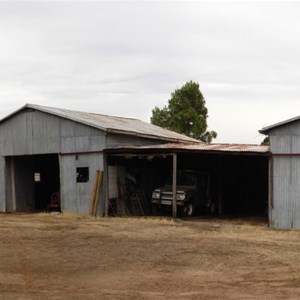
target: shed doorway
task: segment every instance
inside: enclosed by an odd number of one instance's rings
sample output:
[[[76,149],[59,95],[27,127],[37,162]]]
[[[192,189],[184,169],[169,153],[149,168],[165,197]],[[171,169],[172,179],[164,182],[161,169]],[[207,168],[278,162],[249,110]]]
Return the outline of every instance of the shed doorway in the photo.
[[[7,190],[8,196],[8,201],[6,204],[7,211],[35,211],[56,210],[60,210],[60,202],[58,201],[60,188],[59,165],[58,154],[47,154],[44,155],[6,157]]]
[[[261,217],[266,218],[268,213],[268,156],[254,153],[247,154],[241,153],[210,153],[191,151],[181,151],[177,156],[177,170],[187,170],[195,172],[204,172],[209,175],[209,193],[212,204],[213,203],[214,211],[201,207],[193,212],[194,216],[207,215],[215,215],[228,216],[236,218],[243,217]],[[131,215],[138,215],[130,210],[132,200],[136,200],[136,194],[131,193],[133,189],[130,184],[133,182],[134,187],[143,193],[146,200],[141,202],[147,204],[150,209],[139,210],[145,214],[152,213],[157,214],[157,210],[153,210],[151,206],[151,201],[152,191],[163,188],[167,179],[172,173],[173,168],[172,157],[169,152],[147,152],[140,149],[139,153],[114,154],[109,157],[108,163],[109,167],[114,166],[118,172],[115,176],[119,179],[115,185],[117,203],[117,207],[121,207],[120,214],[124,213],[123,207],[130,208],[124,211]],[[172,215],[172,209],[170,199],[167,199],[168,206],[159,205],[159,215]],[[108,211],[109,214],[118,215],[118,209]],[[109,205],[112,203],[111,198],[109,193],[108,198]],[[126,186],[126,181],[129,182],[130,190]],[[126,194],[123,191],[122,182],[125,187]],[[112,186],[111,181],[108,186]],[[117,214],[113,213],[117,210]]]

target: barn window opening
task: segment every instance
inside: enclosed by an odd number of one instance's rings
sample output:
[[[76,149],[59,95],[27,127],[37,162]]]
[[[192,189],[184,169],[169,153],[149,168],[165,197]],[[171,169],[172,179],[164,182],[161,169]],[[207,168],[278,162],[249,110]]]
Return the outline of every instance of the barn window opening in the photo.
[[[76,169],[77,175],[77,180],[75,181],[80,182],[88,182],[89,180],[89,168],[87,167],[80,167]]]

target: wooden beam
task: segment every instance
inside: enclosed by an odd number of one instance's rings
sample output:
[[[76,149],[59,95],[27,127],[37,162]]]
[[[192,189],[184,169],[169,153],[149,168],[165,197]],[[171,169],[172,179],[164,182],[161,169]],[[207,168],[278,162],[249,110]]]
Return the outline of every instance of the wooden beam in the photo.
[[[274,188],[273,186],[274,182],[274,178],[273,159],[274,158],[270,157],[268,163],[268,178],[269,176],[268,183],[268,217],[269,225],[273,224],[273,220],[272,218],[274,206]]]
[[[11,184],[12,202],[12,211],[15,212],[17,211],[16,194],[15,176],[15,168],[14,157],[11,157],[10,166]]]
[[[172,184],[173,198],[172,206],[173,210],[173,218],[176,218],[177,216],[177,154],[175,154],[177,153],[173,154],[173,180]]]
[[[91,203],[90,208],[89,215],[93,216],[94,209],[97,195],[98,184],[99,182],[100,171],[98,170],[96,170],[94,182],[92,195],[91,199]]]
[[[104,175],[103,173],[104,178],[103,187],[104,187],[105,203],[104,212],[104,216],[106,217],[108,216],[109,206],[109,170],[107,160],[108,158],[106,154],[104,154]]]
[[[95,217],[97,214],[97,212],[99,200],[101,189],[101,185],[103,176],[103,172],[99,172],[99,176],[97,184],[96,193],[95,202],[93,210],[93,216]]]

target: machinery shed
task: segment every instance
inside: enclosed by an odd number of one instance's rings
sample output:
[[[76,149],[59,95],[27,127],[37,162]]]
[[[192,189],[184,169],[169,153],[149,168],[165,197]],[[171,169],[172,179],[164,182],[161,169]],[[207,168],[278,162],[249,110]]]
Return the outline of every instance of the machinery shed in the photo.
[[[270,152],[268,146],[233,144],[207,144],[177,133],[131,118],[117,117],[28,104],[27,104],[0,121],[0,189],[2,197],[0,199],[0,211],[7,212],[43,211],[53,209],[81,215],[91,214],[91,207],[94,193],[99,200],[93,215],[104,216],[111,214],[152,215],[151,198],[153,190],[163,185],[171,173],[173,177],[173,188],[177,194],[173,176],[177,170],[191,170],[208,174],[213,200],[216,205],[216,213],[230,215],[268,216],[268,181]],[[170,213],[177,217],[175,205]],[[95,186],[96,178],[103,178],[98,182]],[[100,172],[102,176],[97,177]]]
[[[117,197],[121,198],[126,188],[122,187],[126,181],[126,177],[129,177],[129,182],[134,181],[138,191],[142,191],[145,195],[141,199],[144,204],[142,207],[148,214],[151,214],[150,200],[152,192],[154,189],[163,185],[166,179],[174,170],[192,170],[206,172],[210,175],[210,183],[213,195],[217,207],[216,214],[222,214],[240,216],[244,215],[253,216],[268,216],[268,183],[269,161],[270,152],[268,146],[249,145],[237,144],[211,144],[199,143],[195,144],[179,143],[170,143],[162,145],[130,147],[123,147],[115,149],[109,149],[105,151],[107,158],[108,167],[114,175],[109,178],[123,178],[118,184],[112,180],[110,184],[116,185],[115,190],[119,190],[119,195],[107,195],[108,211],[111,202]],[[124,213],[124,209],[131,210],[121,206],[119,213]],[[126,202],[128,200],[128,196],[132,191],[127,192]],[[145,204],[145,198],[147,199],[148,207]],[[113,204],[112,210],[116,210]],[[136,195],[133,196],[135,201]]]
[[[195,140],[185,136],[141,121],[136,119],[96,114],[30,104],[27,104],[0,121],[0,211],[7,212],[42,211],[52,209],[82,215],[89,215],[95,175],[101,171],[105,175],[107,171],[104,149],[123,146],[141,146],[174,142],[196,142]],[[106,181],[104,180],[99,191],[99,204],[95,210],[95,215],[101,216],[105,215],[105,199]]]

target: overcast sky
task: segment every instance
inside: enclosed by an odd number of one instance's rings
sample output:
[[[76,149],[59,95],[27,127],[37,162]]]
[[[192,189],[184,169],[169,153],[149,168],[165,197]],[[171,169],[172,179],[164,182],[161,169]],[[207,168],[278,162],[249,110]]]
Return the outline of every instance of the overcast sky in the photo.
[[[169,2],[163,1],[147,2],[119,1],[69,2],[50,2],[0,2],[0,118],[28,103],[52,106],[98,113],[137,118],[149,122],[151,111],[155,106],[162,107],[166,104],[172,92],[190,80],[199,82],[209,113],[209,129],[219,132],[216,142],[233,143],[259,143],[263,138],[257,131],[263,127],[300,115],[300,2],[207,2]]]

